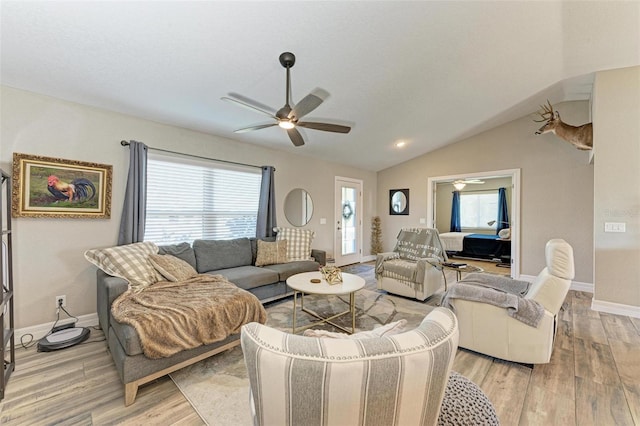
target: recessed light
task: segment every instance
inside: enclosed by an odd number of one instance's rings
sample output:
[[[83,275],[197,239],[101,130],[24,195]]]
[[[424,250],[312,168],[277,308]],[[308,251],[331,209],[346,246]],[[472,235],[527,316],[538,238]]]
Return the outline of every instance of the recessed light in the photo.
[[[395,145],[396,147],[401,148],[405,146],[406,144],[406,142],[404,141],[398,141],[400,142],[396,142]]]

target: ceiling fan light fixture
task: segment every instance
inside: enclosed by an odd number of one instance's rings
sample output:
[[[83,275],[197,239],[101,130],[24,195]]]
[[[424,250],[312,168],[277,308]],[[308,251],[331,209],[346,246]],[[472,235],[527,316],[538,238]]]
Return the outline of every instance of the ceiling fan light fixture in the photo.
[[[454,186],[456,190],[461,190],[467,185],[464,183],[460,182],[456,182],[452,185]]]
[[[290,121],[282,120],[283,121],[279,121],[278,125],[282,128],[287,130],[292,129],[296,126],[295,125],[294,123]]]

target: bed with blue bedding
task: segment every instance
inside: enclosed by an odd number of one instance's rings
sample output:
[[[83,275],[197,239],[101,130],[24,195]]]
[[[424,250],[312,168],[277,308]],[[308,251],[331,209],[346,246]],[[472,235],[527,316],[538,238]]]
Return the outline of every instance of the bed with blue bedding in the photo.
[[[481,259],[501,259],[510,255],[511,252],[510,239],[502,239],[497,235],[467,233],[449,232],[440,234],[440,237],[444,247],[448,254],[461,257],[465,257]]]

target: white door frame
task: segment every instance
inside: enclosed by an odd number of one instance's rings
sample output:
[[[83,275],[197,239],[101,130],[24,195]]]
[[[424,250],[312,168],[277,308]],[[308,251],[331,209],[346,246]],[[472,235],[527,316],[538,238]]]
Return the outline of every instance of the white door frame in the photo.
[[[435,208],[434,193],[437,183],[446,182],[450,182],[459,179],[486,179],[500,177],[510,177],[512,181],[511,208],[510,224],[511,230],[511,276],[517,279],[520,275],[520,267],[521,263],[520,252],[520,234],[521,232],[519,223],[521,206],[520,205],[521,200],[520,193],[521,189],[520,176],[520,169],[509,169],[504,170],[459,174],[446,176],[430,177],[427,184],[428,191],[427,196],[427,227],[435,228]]]
[[[356,213],[356,217],[360,220],[356,228],[357,236],[358,252],[355,256],[357,264],[362,262],[363,227],[363,199],[364,185],[363,180],[338,176],[335,176],[334,187],[334,218],[333,225],[334,247],[334,258],[337,266],[342,266],[353,262],[351,262],[340,264],[339,255],[341,252],[342,239],[337,238],[337,224],[339,219],[342,226],[342,220],[341,213],[337,213],[342,211],[342,196],[336,189],[338,186],[338,182],[345,182],[359,185],[360,189],[359,193],[357,194]]]

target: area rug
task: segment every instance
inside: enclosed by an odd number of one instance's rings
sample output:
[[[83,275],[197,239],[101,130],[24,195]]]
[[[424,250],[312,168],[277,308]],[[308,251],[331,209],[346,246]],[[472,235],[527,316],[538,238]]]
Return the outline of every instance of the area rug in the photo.
[[[206,423],[213,426],[239,426],[252,424],[249,405],[249,384],[240,346],[214,356],[170,374],[171,378]],[[378,326],[402,319],[407,320],[407,329],[416,327],[440,299],[438,295],[431,298],[432,302],[424,303],[372,290],[371,277],[365,277],[369,271],[362,270],[359,274],[367,280],[367,286],[356,293],[356,321],[357,331],[370,330]],[[343,311],[347,308],[348,296],[312,296],[305,296],[305,307],[313,309],[325,316]],[[267,325],[286,331],[291,331],[293,300],[289,299],[282,302],[267,305],[268,318]],[[314,319],[298,311],[297,327],[310,323]],[[350,327],[350,316],[346,315],[336,320],[339,325]],[[326,324],[314,328],[338,331]]]

